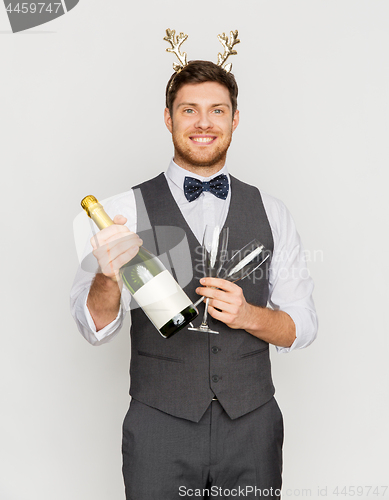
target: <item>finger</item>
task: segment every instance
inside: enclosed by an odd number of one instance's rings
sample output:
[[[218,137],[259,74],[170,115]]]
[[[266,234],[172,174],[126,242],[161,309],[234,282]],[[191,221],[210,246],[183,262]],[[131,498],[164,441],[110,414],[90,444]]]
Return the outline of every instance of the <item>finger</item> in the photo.
[[[206,278],[202,278],[200,281],[201,284],[208,287],[213,287],[221,289],[227,291],[231,292],[235,290],[240,287],[229,281],[218,278],[212,278],[208,277]]]
[[[199,287],[195,290],[198,295],[201,295],[208,298],[213,298],[214,296],[214,294],[213,289],[206,287]]]
[[[93,251],[93,253],[97,260],[101,268],[105,270],[104,275],[107,271],[109,274],[117,270],[135,257],[139,250],[139,245],[140,239],[135,239],[136,244],[129,244],[128,241],[117,244],[110,245],[108,244]]]
[[[122,215],[118,214],[117,216],[116,214],[113,220],[114,224],[124,225],[127,221],[127,218]]]
[[[114,225],[115,226],[110,226],[101,231],[95,235],[90,240],[94,249],[98,247],[103,246],[108,243],[122,239],[126,240],[125,239],[129,237],[134,237],[134,236],[140,240],[139,236],[129,230],[126,226]]]
[[[93,254],[99,262],[109,253],[111,257],[111,260],[113,260],[121,254],[125,252],[132,247],[140,247],[143,243],[141,239],[134,233],[124,237],[120,239],[109,241],[100,246],[96,246],[93,251]]]
[[[103,229],[97,233],[93,235],[90,241],[91,245],[95,248],[96,246],[100,246],[106,242],[109,239],[116,235],[119,235],[116,237],[121,237],[129,232],[129,230],[126,226],[114,224]]]
[[[122,251],[126,251],[130,247],[136,246],[140,247],[143,243],[143,242],[136,233],[128,233],[121,237],[116,237],[118,238],[113,237],[104,243],[102,247],[109,246],[112,251],[115,248],[118,253]]]
[[[113,265],[115,269],[119,269],[122,267],[134,258],[137,254],[139,250],[139,246],[136,246],[128,248],[123,252],[115,258],[112,262]]]
[[[116,276],[121,268],[128,262],[134,258],[137,253],[139,249],[138,247],[134,247],[129,249],[125,252],[121,254],[115,259],[111,259],[109,253],[107,258],[102,261],[100,265],[101,271],[104,274],[109,277]]]
[[[239,302],[239,295],[233,293],[218,289],[205,287],[200,287],[195,290],[198,295],[202,295],[208,298],[213,299],[219,300],[219,301],[232,304],[232,303]]]
[[[121,237],[124,235],[131,233],[131,232],[126,226],[118,224],[114,224],[114,225],[109,226],[100,231],[97,235],[100,240],[107,240],[112,237],[117,236]]]
[[[208,312],[213,318],[222,322],[228,325],[231,320],[232,320],[232,316],[228,313],[222,310],[218,310],[210,304],[209,304],[208,308]]]
[[[212,307],[221,311],[225,313],[234,314],[236,311],[236,307],[232,304],[219,300],[214,299],[210,299],[209,304]]]
[[[236,316],[227,312],[218,310],[212,306],[209,306],[208,311],[209,313],[213,318],[222,322],[228,326],[233,329],[237,329],[242,328],[242,326],[237,320]]]

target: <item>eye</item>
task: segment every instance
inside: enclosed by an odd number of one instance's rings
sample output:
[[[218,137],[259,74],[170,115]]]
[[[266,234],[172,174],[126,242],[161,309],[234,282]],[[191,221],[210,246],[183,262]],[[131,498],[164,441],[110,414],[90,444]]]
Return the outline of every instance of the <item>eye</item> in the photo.
[[[184,113],[190,114],[194,113],[194,110],[190,108],[186,108],[188,109],[184,109]]]
[[[223,110],[221,109],[215,109],[214,112],[216,114],[223,114]]]

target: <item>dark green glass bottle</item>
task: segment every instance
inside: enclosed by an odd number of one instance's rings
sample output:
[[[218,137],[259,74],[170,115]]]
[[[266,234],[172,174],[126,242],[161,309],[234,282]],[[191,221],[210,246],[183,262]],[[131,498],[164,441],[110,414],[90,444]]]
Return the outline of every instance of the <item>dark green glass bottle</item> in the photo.
[[[187,325],[198,315],[198,311],[179,285],[157,257],[143,247],[140,247],[138,254],[120,269],[121,278],[135,300],[164,338],[169,338]],[[100,230],[113,224],[112,219],[107,215],[102,206],[94,196],[87,196],[82,200],[81,205]]]

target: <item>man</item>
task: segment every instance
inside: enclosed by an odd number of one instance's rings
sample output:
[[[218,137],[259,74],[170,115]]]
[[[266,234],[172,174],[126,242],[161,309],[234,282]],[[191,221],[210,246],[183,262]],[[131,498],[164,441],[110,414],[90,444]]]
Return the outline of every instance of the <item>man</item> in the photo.
[[[206,224],[230,227],[230,249],[238,249],[256,237],[273,253],[272,261],[253,279],[242,280],[236,284],[214,278],[198,279],[196,272],[184,291],[195,301],[196,294],[209,298],[210,322],[219,335],[184,330],[167,340],[160,337],[140,308],[132,310],[131,389],[132,401],[123,425],[123,470],[127,499],[146,500],[170,500],[187,496],[222,498],[232,496],[280,498],[281,483],[283,428],[282,416],[274,397],[269,358],[269,342],[281,352],[308,346],[316,337],[317,321],[311,294],[313,287],[311,279],[306,277],[302,247],[291,217],[282,203],[229,175],[225,162],[232,135],[239,122],[236,81],[232,74],[208,61],[192,61],[170,79],[166,92],[165,123],[173,137],[174,157],[166,173],[142,184],[135,189],[116,197],[105,207],[116,223],[92,237],[93,251],[101,270],[92,281],[80,268],[72,292],[72,311],[81,332],[94,346],[111,340],[119,331],[129,300],[128,291],[117,285],[118,269],[135,255],[143,241],[127,227],[139,230],[143,202],[151,227],[172,226],[184,229],[188,241],[194,268],[198,248]],[[208,182],[221,175],[227,176],[229,190],[219,197],[209,190],[209,183],[195,200],[186,177]]]

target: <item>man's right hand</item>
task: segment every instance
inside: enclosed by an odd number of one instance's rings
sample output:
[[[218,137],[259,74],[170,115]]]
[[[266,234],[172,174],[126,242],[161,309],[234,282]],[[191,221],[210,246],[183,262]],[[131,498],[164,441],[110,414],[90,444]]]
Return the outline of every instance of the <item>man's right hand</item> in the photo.
[[[96,258],[100,267],[102,274],[116,282],[119,280],[119,269],[133,258],[138,253],[139,249],[143,242],[136,233],[131,232],[124,224],[128,221],[123,215],[116,215],[113,220],[114,224],[102,230],[90,239],[93,249],[93,254]]]
[[[97,260],[100,267],[101,271],[96,274],[90,288],[87,300],[87,306],[89,310],[96,327],[96,331],[100,330],[110,323],[117,317],[120,307],[121,287],[119,269],[133,258],[138,253],[139,249],[143,242],[136,234],[132,232],[124,225],[127,220],[124,216],[116,215],[113,220],[114,224],[102,230],[91,238],[91,243],[94,249],[93,253]]]

